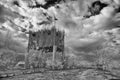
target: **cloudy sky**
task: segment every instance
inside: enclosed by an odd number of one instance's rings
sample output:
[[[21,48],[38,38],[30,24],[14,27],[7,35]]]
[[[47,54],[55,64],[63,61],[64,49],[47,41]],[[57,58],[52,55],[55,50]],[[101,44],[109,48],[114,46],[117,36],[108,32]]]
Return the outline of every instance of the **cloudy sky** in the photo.
[[[21,32],[25,30],[26,31],[33,30],[35,31],[41,29],[46,26],[49,27],[50,27],[54,24],[44,25],[39,25],[37,24],[43,21],[47,21],[47,19],[45,15],[42,14],[45,13],[49,14],[49,16],[54,16],[57,18],[56,23],[56,27],[62,30],[65,30],[66,34],[65,39],[65,44],[66,48],[73,50],[73,53],[76,52],[78,53],[82,51],[89,52],[94,50],[98,47],[101,46],[102,43],[105,42],[105,35],[104,37],[106,31],[112,31],[113,29],[117,29],[120,24],[119,23],[120,19],[119,15],[120,16],[119,12],[117,12],[117,8],[118,10],[120,6],[120,1],[118,0],[99,0],[103,3],[108,4],[108,6],[104,7],[100,12],[99,14],[90,16],[89,18],[84,18],[83,16],[87,14],[88,6],[90,6],[95,0],[77,0],[73,1],[69,0],[65,0],[65,2],[62,2],[56,5],[57,6],[52,6],[47,9],[41,8],[43,7],[37,8],[31,8],[27,6],[34,6],[35,4],[35,0],[4,0],[0,0],[0,37],[1,35],[0,42],[0,47],[4,48],[6,44],[2,44],[6,42],[4,40],[8,39],[8,45],[15,44],[16,44],[15,47],[17,46],[17,48],[24,49],[21,51],[24,51],[25,52],[26,47],[27,49],[28,36],[25,32]],[[39,4],[43,5],[47,3],[43,0],[36,0]],[[13,5],[14,1],[17,1],[18,3],[19,4],[14,4]],[[17,50],[18,52],[22,52],[18,49],[11,49],[13,50]],[[9,41],[8,37],[10,37],[11,41]],[[32,28],[29,28],[29,26],[32,26]],[[12,41],[14,43],[9,43]]]

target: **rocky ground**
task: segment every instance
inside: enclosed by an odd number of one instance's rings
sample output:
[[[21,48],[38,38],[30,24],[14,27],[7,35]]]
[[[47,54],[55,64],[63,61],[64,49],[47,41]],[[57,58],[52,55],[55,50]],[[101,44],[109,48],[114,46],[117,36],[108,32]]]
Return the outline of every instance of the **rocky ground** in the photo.
[[[49,71],[44,73],[40,73],[30,74],[17,76],[9,78],[5,78],[1,79],[0,80],[107,80],[120,78],[118,74],[120,74],[120,73],[118,73],[114,75],[112,75],[112,74],[108,72],[109,73],[102,71],[100,71],[92,69],[87,69],[89,70],[75,70],[61,71]]]

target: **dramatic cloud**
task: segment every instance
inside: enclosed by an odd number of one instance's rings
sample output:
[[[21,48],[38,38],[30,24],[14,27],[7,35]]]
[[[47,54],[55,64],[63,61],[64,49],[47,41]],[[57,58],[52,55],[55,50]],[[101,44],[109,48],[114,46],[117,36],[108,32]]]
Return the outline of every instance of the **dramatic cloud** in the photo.
[[[119,21],[120,23],[118,16],[117,18],[115,17],[119,15],[118,14],[116,11],[118,9],[119,5],[115,5],[118,7],[114,7],[114,5],[110,4],[108,4],[110,5],[106,7],[101,10],[100,14],[96,15],[97,16],[92,16],[89,18],[83,21],[84,20],[75,21],[75,20],[71,22],[68,24],[72,24],[73,30],[69,29],[69,33],[70,31],[69,35],[70,36],[66,38],[69,40],[66,40],[66,45],[70,47],[70,46],[76,51],[91,51],[97,49],[97,47],[100,47],[103,42],[105,42],[104,36],[101,36],[105,34],[104,33],[104,31],[111,30],[115,28],[118,28],[119,24]],[[94,33],[95,32],[98,34],[93,36],[95,37],[93,38],[87,37],[87,35],[88,36]],[[73,26],[72,22],[76,23],[78,27],[76,28],[76,27],[75,23],[74,26]],[[114,1],[114,4],[120,4],[118,3],[119,1],[116,3],[116,2],[118,0]],[[83,22],[83,25],[80,25],[77,23],[82,22]],[[101,34],[101,35],[100,37],[96,37],[100,34]],[[78,29],[78,31],[75,30],[75,28]],[[103,33],[103,34],[99,33],[102,31]],[[65,20],[64,22],[68,21],[69,20]],[[82,30],[79,30],[80,28]],[[82,6],[81,9],[82,11]],[[81,3],[83,3],[82,1]],[[73,18],[71,19],[73,20]],[[69,26],[67,27],[69,28]],[[78,28],[79,26],[79,29]],[[83,37],[86,37],[86,38]]]
[[[117,12],[120,6],[120,1],[118,0],[100,0],[104,3],[107,3],[108,5],[108,6],[103,8],[98,15],[90,16],[90,18],[83,18],[83,14],[84,16],[86,14],[88,9],[88,5],[90,6],[92,2],[96,1],[94,0],[77,0],[73,1],[69,0],[65,0],[66,3],[60,3],[47,9],[42,8],[44,7],[35,8],[31,8],[27,5],[33,6],[35,5],[34,0],[31,0],[34,2],[28,1],[22,1],[24,0],[18,1],[20,6],[16,5],[9,5],[13,2],[11,0],[9,3],[5,4],[5,1],[1,0],[0,4],[4,3],[6,7],[1,6],[0,9],[1,10],[0,17],[0,22],[4,24],[1,25],[1,29],[2,27],[3,26],[13,32],[14,32],[14,37],[12,38],[17,40],[17,38],[19,42],[23,44],[27,45],[27,39],[25,33],[22,33],[23,32],[31,30],[39,30],[45,27],[49,27],[53,26],[53,24],[54,18],[56,18],[55,23],[56,27],[60,29],[65,30],[66,34],[65,39],[65,46],[70,48],[74,51],[80,52],[81,51],[92,51],[101,46],[101,44],[105,41],[104,36],[103,37],[105,31],[115,29],[113,28],[118,28],[118,27],[120,24],[119,13]],[[40,4],[46,4],[45,0],[35,0]],[[12,19],[13,23],[11,23],[8,19],[6,19],[10,17]],[[46,23],[42,25],[41,26],[42,23]],[[23,36],[19,37],[17,37],[21,35]],[[5,18],[6,17],[7,15],[7,18]],[[47,18],[46,16],[47,14]],[[16,31],[16,35],[15,33]]]

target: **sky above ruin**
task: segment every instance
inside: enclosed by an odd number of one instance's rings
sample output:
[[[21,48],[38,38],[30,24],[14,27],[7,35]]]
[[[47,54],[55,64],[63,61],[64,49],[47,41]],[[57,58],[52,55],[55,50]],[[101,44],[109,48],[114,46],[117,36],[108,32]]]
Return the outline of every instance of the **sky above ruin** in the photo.
[[[32,30],[36,31],[46,27],[48,28],[53,26],[53,24],[55,24],[57,28],[61,30],[65,30],[66,34],[65,39],[65,44],[66,48],[71,50],[72,53],[78,53],[82,51],[89,52],[94,50],[98,47],[102,45],[103,42],[105,42],[106,34],[107,31],[116,32],[118,31],[120,23],[120,18],[119,20],[120,13],[115,11],[120,7],[120,1],[118,0],[99,0],[103,3],[109,4],[100,11],[100,13],[96,15],[93,15],[88,18],[82,17],[87,14],[88,6],[90,6],[95,0],[64,0],[54,5],[49,5],[46,10],[46,7],[42,5],[45,5],[47,2],[44,0],[0,0],[0,38],[0,46],[3,50],[6,46],[5,47],[7,41],[9,44],[7,45],[12,45],[13,49],[10,50],[16,50],[21,53],[26,52],[25,49],[27,48],[28,36],[27,31]],[[39,3],[40,8],[36,7],[36,6],[36,2]],[[43,24],[42,25],[42,21],[44,21],[47,23]],[[53,23],[54,18],[58,19],[54,21],[55,23]],[[17,1],[16,3],[13,1]],[[48,14],[47,18],[46,15],[47,14]],[[47,13],[46,14],[42,14],[45,13]]]

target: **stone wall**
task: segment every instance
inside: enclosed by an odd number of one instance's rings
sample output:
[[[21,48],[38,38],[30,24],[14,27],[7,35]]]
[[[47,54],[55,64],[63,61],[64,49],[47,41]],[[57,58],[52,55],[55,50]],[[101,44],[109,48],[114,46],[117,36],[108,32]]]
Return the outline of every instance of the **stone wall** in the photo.
[[[36,53],[33,53],[32,55],[30,52],[32,50],[40,51],[39,52],[40,55],[44,57],[47,62],[47,60],[51,60],[53,59],[53,60],[58,61],[61,61],[62,62],[64,58],[64,31],[57,30],[56,28],[51,28],[53,29],[45,29],[35,32],[30,31],[29,34],[28,50],[28,54],[30,57],[30,53],[31,55],[31,56]],[[52,47],[56,46],[56,48],[54,51],[54,48]],[[53,58],[53,54],[54,56],[54,60]],[[40,61],[39,63],[41,63]],[[55,55],[54,53],[55,52]],[[27,62],[28,64],[28,61]]]

